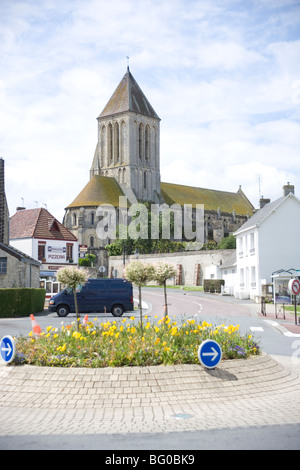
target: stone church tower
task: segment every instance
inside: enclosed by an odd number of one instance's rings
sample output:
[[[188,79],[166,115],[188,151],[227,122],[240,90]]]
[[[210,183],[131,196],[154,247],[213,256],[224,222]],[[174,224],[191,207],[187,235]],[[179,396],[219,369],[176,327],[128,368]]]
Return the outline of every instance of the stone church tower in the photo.
[[[161,202],[160,169],[160,119],[130,72],[128,66],[127,71],[110,99],[98,118],[98,140],[90,173],[91,179],[95,174],[114,178],[118,183],[130,202],[142,201]]]

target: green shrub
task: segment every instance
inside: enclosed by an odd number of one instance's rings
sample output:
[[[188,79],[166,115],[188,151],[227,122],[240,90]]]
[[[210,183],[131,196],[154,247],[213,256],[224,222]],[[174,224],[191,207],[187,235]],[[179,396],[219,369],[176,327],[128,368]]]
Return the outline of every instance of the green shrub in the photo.
[[[31,314],[43,311],[45,299],[46,291],[45,289],[37,288],[0,288],[0,317],[4,318],[24,316],[28,316]]]
[[[204,282],[204,291],[206,292],[217,293],[221,293],[221,288],[222,284],[223,286],[225,285],[225,281],[224,280],[216,279],[205,279]]]

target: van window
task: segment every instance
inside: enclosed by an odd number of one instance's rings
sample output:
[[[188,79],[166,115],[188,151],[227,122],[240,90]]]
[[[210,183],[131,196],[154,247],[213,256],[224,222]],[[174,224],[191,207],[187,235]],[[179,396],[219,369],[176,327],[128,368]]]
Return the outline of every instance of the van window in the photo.
[[[128,290],[126,288],[126,286],[127,288],[126,283],[122,282],[121,283],[117,282],[119,283],[111,283],[110,288],[111,291],[124,291]]]

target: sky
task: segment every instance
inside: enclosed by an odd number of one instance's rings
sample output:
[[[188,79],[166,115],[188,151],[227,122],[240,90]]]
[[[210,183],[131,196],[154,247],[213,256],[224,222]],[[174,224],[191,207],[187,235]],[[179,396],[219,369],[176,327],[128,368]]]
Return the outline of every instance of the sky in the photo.
[[[72,202],[87,183],[97,141],[97,118],[126,72],[128,55],[131,72],[160,118],[160,156],[162,181],[235,192],[241,187],[254,206],[258,208],[260,197],[276,199],[282,196],[282,187],[288,182],[295,185],[296,196],[300,197],[300,0],[294,0],[9,0],[0,0],[0,155],[5,161],[6,194],[11,217],[19,205],[27,208],[46,207],[53,216],[62,221],[65,207]]]

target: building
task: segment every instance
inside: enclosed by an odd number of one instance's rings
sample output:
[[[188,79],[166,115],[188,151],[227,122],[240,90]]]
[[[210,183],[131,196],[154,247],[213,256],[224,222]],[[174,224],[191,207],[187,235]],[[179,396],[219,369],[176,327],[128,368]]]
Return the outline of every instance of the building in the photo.
[[[76,237],[44,208],[28,209],[24,209],[18,210],[10,219],[10,244],[14,247],[41,263],[41,277],[44,278],[54,277],[59,268],[71,263],[77,265],[78,261],[78,242]]]
[[[0,288],[15,288],[17,287],[36,288],[40,287],[40,263],[22,252],[11,246],[0,243]]]
[[[147,201],[159,204],[165,203],[170,206],[174,204],[184,205],[191,204],[194,208],[196,204],[204,204],[204,242],[212,240],[218,242],[244,224],[253,213],[254,208],[241,189],[236,192],[230,192],[180,185],[169,182],[161,182],[160,171],[160,119],[132,75],[129,68],[98,118],[98,139],[90,172],[90,179],[75,199],[67,206],[63,223],[78,239],[80,245],[87,245],[88,250],[98,255],[98,264],[105,264],[105,254],[102,249],[110,240],[98,240],[96,229],[98,220],[97,211],[98,205],[107,204],[119,207],[119,196],[126,196],[130,204]]]
[[[237,244],[237,278],[235,290],[236,297],[243,299],[249,298],[254,299],[258,299],[262,294],[262,286],[272,283],[272,274],[289,268],[300,269],[300,200],[294,195],[294,187],[288,183],[283,189],[284,192],[282,197],[272,202],[267,203],[258,211],[243,225],[235,232]]]
[[[31,257],[9,245],[9,213],[5,190],[5,161],[0,157],[0,288],[34,287],[36,288],[40,286],[39,276],[40,274],[40,263]]]

